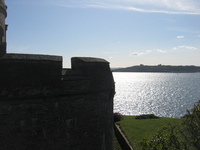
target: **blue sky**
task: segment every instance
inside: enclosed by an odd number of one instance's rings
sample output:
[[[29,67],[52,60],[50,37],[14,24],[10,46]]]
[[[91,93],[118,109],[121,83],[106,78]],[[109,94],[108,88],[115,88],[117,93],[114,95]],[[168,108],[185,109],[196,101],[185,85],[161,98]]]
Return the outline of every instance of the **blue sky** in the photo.
[[[75,56],[92,57],[97,57],[105,59],[110,62],[110,67],[127,67],[141,64],[148,65],[156,65],[160,64],[167,65],[195,65],[200,66],[200,0],[31,0],[5,0],[8,10],[8,16],[5,21],[8,25],[7,38],[8,47],[6,52],[11,53],[46,54],[63,56],[63,66],[69,68],[71,65],[70,59]]]

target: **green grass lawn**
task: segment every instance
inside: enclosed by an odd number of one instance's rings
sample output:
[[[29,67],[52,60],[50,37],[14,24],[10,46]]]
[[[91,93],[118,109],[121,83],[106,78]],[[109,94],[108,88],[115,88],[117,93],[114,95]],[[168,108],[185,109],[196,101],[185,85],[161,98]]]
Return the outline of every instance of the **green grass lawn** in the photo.
[[[168,118],[150,119],[135,119],[135,117],[133,116],[124,116],[122,120],[116,123],[119,125],[120,125],[121,130],[124,132],[130,143],[134,149],[135,150],[141,150],[140,142],[142,142],[144,138],[150,138],[154,135],[155,135],[158,130],[162,127],[170,123],[172,125],[180,125],[181,121],[181,119],[177,118]]]

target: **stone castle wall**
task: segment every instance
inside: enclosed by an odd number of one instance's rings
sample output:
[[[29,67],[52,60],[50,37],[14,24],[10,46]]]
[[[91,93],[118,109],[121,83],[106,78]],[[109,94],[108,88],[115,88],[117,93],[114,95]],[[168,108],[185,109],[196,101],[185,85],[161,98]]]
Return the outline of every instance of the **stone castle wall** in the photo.
[[[92,58],[72,58],[72,69],[62,69],[62,58],[58,56],[7,54],[0,59],[0,88],[0,149],[3,150],[113,150],[113,107],[114,85],[113,77],[108,62],[102,59]]]
[[[7,25],[5,23],[5,18],[7,17],[7,13],[6,11],[7,7],[4,2],[4,0],[0,0],[0,57],[2,57],[6,52],[6,35]]]

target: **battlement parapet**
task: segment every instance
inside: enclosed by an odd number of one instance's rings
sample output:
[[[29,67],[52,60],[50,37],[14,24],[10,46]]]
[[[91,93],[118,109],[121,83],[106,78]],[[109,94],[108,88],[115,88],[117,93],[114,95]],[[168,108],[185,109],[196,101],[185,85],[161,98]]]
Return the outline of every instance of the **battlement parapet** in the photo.
[[[6,54],[4,57],[0,58],[0,88],[1,92],[0,93],[1,99],[9,99],[24,98],[22,99],[37,97],[48,97],[60,95],[74,95],[82,93],[93,93],[103,91],[114,91],[114,83],[112,74],[110,70],[109,64],[110,63],[102,59],[87,57],[76,57],[72,58],[72,69],[62,69],[62,57],[60,56],[43,55],[21,54]]]
[[[109,63],[103,59],[86,57],[76,57],[72,58],[72,69],[62,69],[62,57],[58,56],[42,55],[18,54],[6,54],[4,57],[0,58],[0,72],[1,70],[0,79],[0,90],[1,88],[0,96],[5,99],[16,98],[41,97],[46,97],[60,95],[65,95],[69,94],[73,95],[83,93],[89,93],[110,90],[114,90],[114,84],[112,74],[109,67]]]
[[[0,58],[0,69],[1,73],[0,76],[0,80],[1,86],[6,86],[19,87],[23,86],[30,87],[38,86],[51,85],[56,85],[60,83],[62,64],[62,57],[58,56],[41,55],[21,54],[7,54]]]
[[[62,57],[58,56],[19,54],[7,54],[0,59],[0,116],[1,130],[0,139],[2,139],[0,146],[4,150],[27,149],[34,150],[39,149],[44,150],[67,149],[71,150],[84,149],[100,150],[104,149],[109,150],[113,150],[113,109],[114,83],[108,62],[102,59],[86,57],[76,57],[72,58],[72,69],[62,69]]]

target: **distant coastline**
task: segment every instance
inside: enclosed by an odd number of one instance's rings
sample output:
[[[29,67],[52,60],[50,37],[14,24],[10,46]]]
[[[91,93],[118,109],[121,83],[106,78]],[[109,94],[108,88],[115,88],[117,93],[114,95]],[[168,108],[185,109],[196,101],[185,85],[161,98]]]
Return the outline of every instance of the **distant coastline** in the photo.
[[[140,64],[142,65],[128,67],[124,68],[120,68],[112,69],[112,72],[163,72],[180,73],[187,73],[200,72],[200,66],[176,66],[166,65],[162,65],[152,66],[144,65]]]

